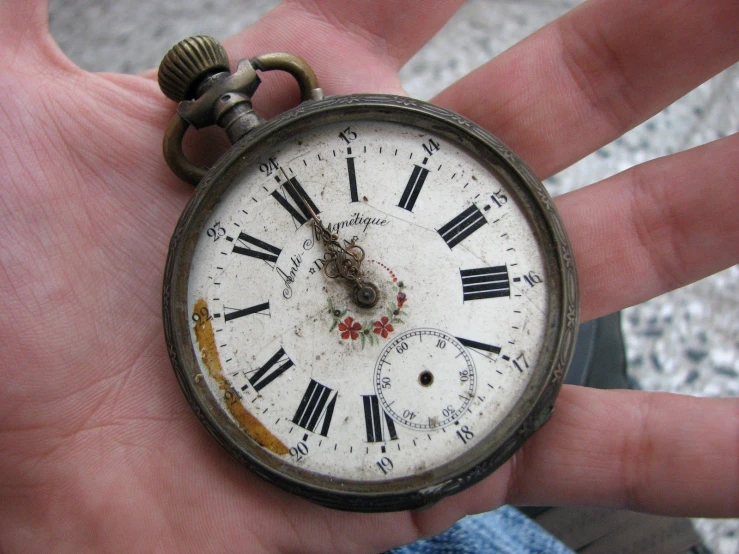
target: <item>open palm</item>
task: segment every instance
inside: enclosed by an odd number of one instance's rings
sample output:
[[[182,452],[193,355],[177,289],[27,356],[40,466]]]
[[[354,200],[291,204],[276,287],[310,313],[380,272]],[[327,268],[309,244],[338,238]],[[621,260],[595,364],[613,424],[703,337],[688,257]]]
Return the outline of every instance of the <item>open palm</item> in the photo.
[[[606,504],[660,512],[718,516],[739,514],[739,402],[631,392],[602,392],[565,386],[552,421],[506,465],[482,483],[427,510],[415,513],[370,515],[342,513],[318,507],[261,482],[216,447],[187,406],[171,370],[162,333],[160,287],[169,236],[192,188],[173,177],[161,158],[161,137],[173,109],[151,78],[84,73],[65,58],[48,35],[46,2],[0,0],[0,168],[0,270],[3,316],[0,320],[0,551],[56,549],[124,550],[377,551],[440,531],[465,514],[509,503]],[[739,3],[728,0],[700,4],[677,0],[666,6],[631,0],[591,0],[445,90],[435,102],[470,117],[501,138],[544,178],[606,144],[739,58]],[[583,320],[611,313],[739,262],[739,136],[733,135],[711,144],[644,165],[557,200],[573,245],[580,273]],[[397,71],[451,15],[461,2],[303,0],[283,3],[259,23],[225,44],[233,60],[269,51],[288,51],[308,59],[328,95],[361,92],[402,93]],[[271,115],[295,99],[267,82],[259,110]]]

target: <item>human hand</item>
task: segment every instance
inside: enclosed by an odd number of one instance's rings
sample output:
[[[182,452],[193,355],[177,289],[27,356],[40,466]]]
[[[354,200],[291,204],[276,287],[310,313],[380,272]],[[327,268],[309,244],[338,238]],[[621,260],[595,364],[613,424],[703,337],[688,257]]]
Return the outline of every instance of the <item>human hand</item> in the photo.
[[[368,515],[343,513],[322,509],[261,482],[222,453],[193,417],[172,375],[161,331],[160,283],[169,235],[192,189],[172,176],[161,159],[161,135],[174,109],[151,79],[118,75],[92,75],[75,68],[56,49],[46,31],[46,6],[38,0],[22,3],[0,0],[0,58],[3,62],[0,158],[5,174],[0,212],[5,313],[0,329],[4,342],[0,407],[0,550],[91,549],[373,551],[439,532],[464,514],[510,503],[615,505],[665,513],[732,515],[739,513],[738,403],[735,399],[711,400],[632,392],[603,392],[570,387],[563,388],[553,419],[506,465],[481,484],[420,513]],[[636,1],[594,0],[562,18],[442,93],[435,102],[468,116],[498,135],[544,178],[620,135],[739,57],[736,32],[739,10],[731,1],[694,6],[682,1],[655,8]],[[584,320],[632,305],[738,262],[737,135],[648,164],[557,200],[578,260]],[[442,25],[459,3],[309,2],[286,3],[226,45],[234,60],[277,49],[305,56],[328,94],[359,92],[402,93],[396,70]],[[294,102],[277,84],[266,82],[261,111],[271,115]]]

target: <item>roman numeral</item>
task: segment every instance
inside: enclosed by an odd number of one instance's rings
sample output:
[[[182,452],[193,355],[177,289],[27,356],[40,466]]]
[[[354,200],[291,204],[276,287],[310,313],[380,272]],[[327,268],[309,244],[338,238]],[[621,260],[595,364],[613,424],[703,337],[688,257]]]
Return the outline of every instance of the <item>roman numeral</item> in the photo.
[[[489,357],[487,353],[498,355],[501,351],[501,347],[496,346],[472,340],[467,339],[460,337],[456,337],[459,342],[464,346],[469,349],[485,357]]]
[[[307,194],[295,177],[294,177],[282,183],[282,187],[293,202],[276,190],[271,193],[271,196],[275,198],[289,213],[297,223],[299,227],[312,217],[311,210],[316,214],[321,213]]]
[[[280,249],[245,233],[241,232],[237,238],[238,244],[234,245],[233,252],[269,262],[274,263],[276,262],[281,252]],[[250,244],[258,248],[257,249],[249,248]]]
[[[257,393],[258,392],[295,364],[287,356],[282,346],[276,354],[271,357],[265,364],[248,377],[249,382]],[[241,390],[246,390],[248,385],[244,385]]]
[[[476,205],[472,205],[439,229],[438,232],[451,249],[478,229],[487,223],[482,213]]]
[[[473,269],[460,270],[463,292],[463,301],[499,297],[510,296],[510,289],[508,272],[506,266],[485,267]]]
[[[321,424],[319,434],[327,436],[336,403],[337,393],[331,389],[311,379],[293,418],[292,422],[311,432],[316,432],[316,428]]]
[[[243,309],[237,309],[224,306],[224,319],[226,322],[246,316],[251,314],[270,315],[269,312],[270,307],[269,302],[263,303]]]
[[[351,203],[359,201],[358,195],[358,191],[356,179],[354,159],[353,157],[346,158],[348,175],[350,189]],[[347,153],[351,153],[351,148],[349,148]]]
[[[367,439],[367,442],[383,442],[386,440],[397,440],[397,436],[394,423],[391,417],[380,408],[377,395],[362,395],[363,400]],[[384,415],[385,425],[389,439],[384,438],[385,434],[383,430],[382,416]]]
[[[412,211],[425,180],[430,170],[414,164],[414,168],[402,195],[398,206],[408,211]]]

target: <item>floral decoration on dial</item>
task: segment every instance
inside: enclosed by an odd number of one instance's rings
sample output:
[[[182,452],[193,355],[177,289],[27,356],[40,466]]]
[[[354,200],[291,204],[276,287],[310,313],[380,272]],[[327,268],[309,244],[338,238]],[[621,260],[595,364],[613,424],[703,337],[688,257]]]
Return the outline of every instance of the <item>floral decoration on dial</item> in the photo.
[[[396,331],[395,325],[403,322],[401,317],[409,314],[402,309],[407,301],[404,283],[395,278],[392,287],[395,296],[394,302],[389,304],[386,309],[386,314],[374,320],[362,321],[347,308],[340,309],[334,306],[332,301],[328,299],[328,308],[333,320],[329,332],[337,330],[342,340],[349,341],[360,340],[363,349],[366,343],[372,345],[379,343],[380,338],[386,339]]]

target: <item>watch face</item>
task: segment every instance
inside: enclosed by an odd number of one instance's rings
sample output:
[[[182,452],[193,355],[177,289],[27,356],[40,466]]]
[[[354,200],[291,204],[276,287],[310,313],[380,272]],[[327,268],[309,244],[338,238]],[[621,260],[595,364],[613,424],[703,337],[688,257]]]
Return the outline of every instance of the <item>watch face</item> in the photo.
[[[564,306],[572,301],[574,276],[563,270],[562,250],[568,248],[560,228],[552,229],[553,212],[540,195],[501,154],[446,120],[402,109],[381,111],[377,106],[348,109],[334,108],[279,120],[230,154],[192,201],[178,226],[168,267],[165,316],[182,387],[212,433],[240,460],[280,485],[332,506],[366,510],[414,507],[470,484],[501,463],[549,412],[571,349],[575,325],[565,325]],[[319,222],[345,250],[355,247],[362,282],[374,284],[378,301],[366,308],[355,300],[356,283],[337,276],[337,264],[329,260],[330,240],[319,231]]]

